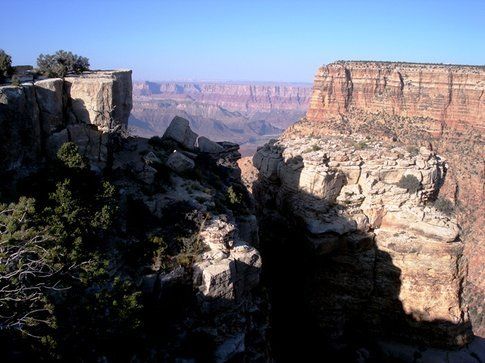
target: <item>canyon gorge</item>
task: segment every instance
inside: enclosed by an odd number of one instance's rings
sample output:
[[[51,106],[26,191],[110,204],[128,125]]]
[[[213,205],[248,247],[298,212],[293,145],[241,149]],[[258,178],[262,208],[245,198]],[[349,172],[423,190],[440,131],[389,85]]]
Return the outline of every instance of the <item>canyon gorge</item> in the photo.
[[[243,156],[253,155],[257,147],[279,134],[286,128],[301,118],[306,112],[311,94],[311,85],[286,83],[278,84],[252,83],[206,82],[133,82],[133,109],[129,124],[135,134],[146,137],[162,134],[176,115],[189,120],[191,128],[199,134],[217,141],[230,141],[240,144],[240,151]]]
[[[113,226],[102,233],[97,253],[106,257],[109,292],[116,285],[110,277],[129,281],[138,297],[140,327],[125,336],[119,329],[133,328],[132,322],[118,325],[100,343],[71,341],[54,346],[52,355],[38,348],[24,335],[9,335],[1,328],[0,361],[20,361],[40,355],[44,360],[81,359],[85,361],[206,362],[485,362],[484,194],[485,69],[481,66],[339,61],[319,68],[312,88],[305,85],[228,84],[196,82],[131,82],[131,71],[91,71],[78,76],[42,79],[16,86],[0,86],[0,198],[2,203],[15,203],[21,196],[35,197],[40,205],[58,190],[51,186],[44,191],[38,187],[56,177],[66,144],[74,146],[88,168],[80,174],[102,186],[108,181],[116,192],[117,213]],[[48,296],[62,337],[68,336],[70,320],[59,312],[59,295]],[[83,209],[78,218],[98,220]],[[112,303],[99,316],[111,315]],[[0,253],[0,266],[9,258]]]

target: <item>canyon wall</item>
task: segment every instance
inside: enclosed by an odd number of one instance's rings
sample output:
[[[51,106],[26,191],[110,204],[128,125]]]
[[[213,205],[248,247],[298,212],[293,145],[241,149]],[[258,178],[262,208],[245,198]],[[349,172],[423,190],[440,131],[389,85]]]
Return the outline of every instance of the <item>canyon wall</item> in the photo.
[[[484,238],[485,209],[483,205],[485,169],[484,163],[485,97],[485,68],[481,66],[469,66],[376,62],[351,62],[339,61],[320,68],[316,74],[313,92],[306,117],[286,132],[287,137],[307,135],[343,135],[360,134],[372,138],[391,140],[411,146],[425,146],[436,151],[447,160],[447,176],[439,194],[454,202],[459,223],[463,229],[462,235],[468,267],[467,277],[463,295],[468,307],[475,333],[484,337],[485,333],[484,307],[485,295],[485,249]]]
[[[426,361],[438,361],[447,355],[451,362],[459,361],[459,353],[471,360],[474,350],[449,353],[446,349],[463,347],[472,341],[471,325],[460,295],[467,269],[462,255],[464,248],[456,218],[426,201],[434,198],[446,175],[446,161],[434,152],[424,147],[412,152],[394,142],[371,141],[362,136],[285,137],[260,148],[252,160],[260,173],[253,185],[253,192],[258,202],[265,262],[273,269],[282,261],[286,261],[267,283],[273,291],[278,291],[278,280],[284,279],[288,261],[303,260],[300,267],[292,270],[300,287],[298,297],[302,311],[296,313],[287,299],[288,308],[278,301],[289,293],[273,298],[275,314],[302,314],[307,323],[303,326],[323,345],[328,344],[341,360],[358,361],[357,356],[365,350],[376,361],[390,361],[403,353],[389,341],[407,343],[411,352],[416,352],[419,345]],[[304,342],[297,352],[314,349],[324,358],[328,355]],[[403,176],[414,180],[416,189],[402,182]],[[298,330],[298,325],[290,325],[292,330]],[[412,355],[402,361],[412,361]],[[280,348],[289,344],[280,342]]]
[[[443,127],[464,128],[469,125],[481,132],[485,131],[484,114],[485,100],[483,96],[485,84],[485,68],[477,66],[433,65],[375,62],[337,62],[321,68],[317,72],[307,118],[314,121],[322,121],[345,114],[354,108],[373,113],[385,112],[391,115],[430,118],[424,128],[434,136],[440,136]]]
[[[217,105],[232,111],[259,112],[274,110],[306,110],[311,94],[311,88],[305,84],[243,84],[221,83],[185,83],[169,82],[165,83],[143,82],[135,82],[134,87],[134,97],[147,96],[154,98],[189,99],[194,101]]]
[[[40,80],[33,83],[26,83],[21,86],[0,86],[0,127],[2,131],[0,138],[1,152],[0,167],[3,172],[19,172],[23,167],[34,166],[45,157],[53,156],[61,144],[67,141],[76,141],[84,155],[92,161],[94,167],[102,167],[106,164],[108,157],[106,132],[122,128],[126,128],[132,105],[132,92],[131,71],[99,71],[86,73],[80,76],[70,76],[63,79],[55,78]]]

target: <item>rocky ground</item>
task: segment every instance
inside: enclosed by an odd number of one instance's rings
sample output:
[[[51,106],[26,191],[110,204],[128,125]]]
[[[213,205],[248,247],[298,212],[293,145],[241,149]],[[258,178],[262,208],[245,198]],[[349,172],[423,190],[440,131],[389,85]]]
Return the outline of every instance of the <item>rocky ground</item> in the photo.
[[[190,128],[187,120],[175,118],[162,138],[144,139],[130,137],[124,141],[115,154],[112,170],[115,176],[115,184],[122,192],[122,199],[142,205],[158,223],[154,225],[160,235],[169,236],[173,224],[185,223],[176,218],[193,220],[195,231],[188,238],[193,240],[187,243],[172,260],[172,267],[164,266],[163,261],[154,260],[143,279],[144,292],[162,306],[169,300],[192,301],[192,296],[196,299],[186,307],[186,315],[172,322],[172,336],[166,349],[164,359],[174,359],[178,352],[187,358],[213,357],[214,361],[225,362],[236,357],[243,357],[252,361],[265,361],[268,347],[265,341],[268,321],[266,316],[267,302],[253,291],[259,286],[259,278],[262,262],[259,253],[253,246],[258,244],[257,222],[251,211],[251,204],[241,184],[239,171],[236,162],[240,157],[237,144],[213,142],[205,138],[199,138]],[[188,291],[189,297],[180,295],[180,289]],[[200,348],[185,346],[188,344],[202,345]]]

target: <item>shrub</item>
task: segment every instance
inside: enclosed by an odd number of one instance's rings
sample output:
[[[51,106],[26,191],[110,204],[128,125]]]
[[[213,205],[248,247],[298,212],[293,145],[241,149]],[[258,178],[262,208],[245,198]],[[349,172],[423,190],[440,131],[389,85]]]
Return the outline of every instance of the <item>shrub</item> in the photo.
[[[88,164],[87,160],[80,155],[79,150],[76,144],[72,142],[65,142],[60,148],[57,153],[57,157],[62,164],[66,167],[70,168],[85,169],[87,168]]]
[[[11,58],[4,50],[0,49],[0,81],[1,81],[6,77],[10,76],[13,72],[13,69],[11,65],[12,63]]]
[[[241,203],[242,201],[242,196],[234,190],[233,186],[229,186],[229,187],[227,190],[227,198],[230,204],[233,205],[237,205]]]
[[[406,149],[411,155],[412,156],[417,156],[419,153],[419,148],[415,146],[407,146]]]
[[[52,238],[43,227],[35,226],[36,213],[34,200],[22,197],[18,203],[0,204],[0,330],[5,331],[17,330],[25,334],[37,334],[53,324],[54,318],[48,299],[49,293],[56,290],[56,285],[58,285],[59,269],[51,254],[50,248],[53,242]]]
[[[353,147],[358,150],[362,150],[367,148],[368,146],[368,145],[366,141],[360,141],[358,142],[353,142]]]
[[[439,196],[435,201],[434,200],[433,206],[438,210],[448,216],[450,216],[455,213],[454,212],[455,207],[452,201],[444,197]]]
[[[403,175],[397,184],[398,188],[399,187],[407,190],[410,194],[415,193],[421,188],[421,184],[419,180],[413,175],[405,175],[404,177]]]
[[[67,51],[59,50],[55,54],[49,55],[40,54],[37,61],[38,70],[43,74],[49,77],[64,77],[70,73],[80,74],[89,69],[90,64],[88,58],[77,55]]]

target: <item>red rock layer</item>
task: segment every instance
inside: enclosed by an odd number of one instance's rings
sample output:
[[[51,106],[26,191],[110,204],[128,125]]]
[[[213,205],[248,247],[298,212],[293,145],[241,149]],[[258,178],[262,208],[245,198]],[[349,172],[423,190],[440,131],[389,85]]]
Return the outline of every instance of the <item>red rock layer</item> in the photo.
[[[433,134],[440,135],[441,123],[458,128],[464,125],[470,125],[483,132],[485,128],[484,114],[485,110],[485,67],[435,65],[375,62],[337,62],[318,69],[307,116],[308,120],[321,120],[344,114],[354,107],[373,113],[379,112],[408,117],[427,117],[432,119],[428,128]]]
[[[349,62],[339,61],[320,68],[317,72],[307,117],[285,131],[285,138],[294,136],[361,133],[369,137],[386,137],[411,145],[430,145],[448,160],[449,167],[448,175],[440,193],[454,201],[458,210],[458,219],[464,230],[465,254],[468,260],[468,276],[463,296],[468,305],[475,334],[485,337],[485,239],[484,235],[485,215],[484,199],[485,182],[485,143],[484,139],[485,123],[485,66],[469,66],[376,62]]]

